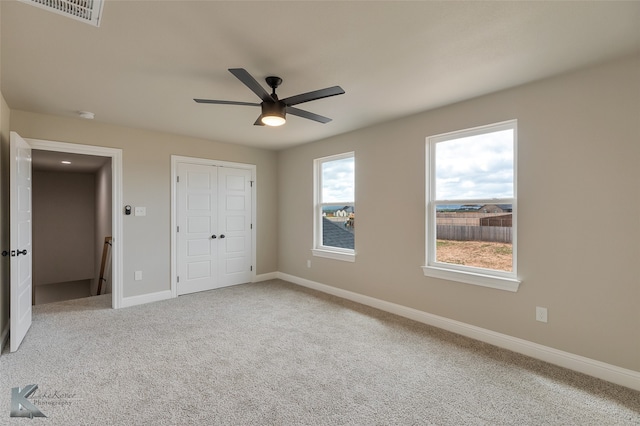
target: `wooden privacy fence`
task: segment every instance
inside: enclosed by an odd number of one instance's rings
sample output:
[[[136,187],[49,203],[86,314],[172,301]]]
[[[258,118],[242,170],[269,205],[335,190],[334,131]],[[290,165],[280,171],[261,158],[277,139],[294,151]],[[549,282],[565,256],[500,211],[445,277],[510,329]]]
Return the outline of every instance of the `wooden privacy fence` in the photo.
[[[512,243],[512,227],[486,226],[470,226],[448,225],[437,225],[437,239],[463,241],[482,241],[495,242]]]

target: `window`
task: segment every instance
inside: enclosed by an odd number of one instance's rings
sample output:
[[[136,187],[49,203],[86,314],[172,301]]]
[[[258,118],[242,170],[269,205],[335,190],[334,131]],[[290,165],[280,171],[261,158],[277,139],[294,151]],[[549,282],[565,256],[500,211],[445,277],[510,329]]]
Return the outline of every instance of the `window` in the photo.
[[[355,262],[355,229],[356,225],[355,210],[354,152],[351,152],[314,160],[315,207],[314,212],[314,244],[313,255],[347,261]]]
[[[434,136],[427,138],[427,183],[426,264],[423,268],[424,275],[517,292],[518,287],[516,255],[517,208],[516,203],[516,174],[517,122],[513,120],[506,122]]]

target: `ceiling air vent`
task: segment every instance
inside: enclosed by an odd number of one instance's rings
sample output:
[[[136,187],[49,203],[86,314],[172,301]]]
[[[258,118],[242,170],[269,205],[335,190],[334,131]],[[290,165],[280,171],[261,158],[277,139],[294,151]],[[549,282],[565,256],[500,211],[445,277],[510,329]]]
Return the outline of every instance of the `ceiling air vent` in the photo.
[[[101,20],[101,16],[104,0],[19,0],[19,1],[69,17],[74,19],[79,20],[94,26],[99,27]]]

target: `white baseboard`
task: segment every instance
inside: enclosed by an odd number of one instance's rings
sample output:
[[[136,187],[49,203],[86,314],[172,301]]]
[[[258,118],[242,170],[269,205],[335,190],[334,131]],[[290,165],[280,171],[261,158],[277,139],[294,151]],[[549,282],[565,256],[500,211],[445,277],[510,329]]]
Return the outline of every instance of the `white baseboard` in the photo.
[[[283,280],[369,306],[426,324],[433,326],[519,353],[566,368],[636,390],[640,390],[640,372],[623,368],[521,339],[468,324],[371,297],[290,275],[278,272],[277,277]]]
[[[169,290],[159,292],[128,297],[122,298],[120,308],[124,308],[138,305],[160,301],[173,298],[173,293]]]
[[[8,321],[5,327],[0,335],[0,354],[1,354],[8,340],[10,328],[10,321]]]
[[[256,275],[252,282],[259,282],[271,280],[279,278],[278,277],[278,273],[276,272],[272,272],[270,273]]]
[[[175,297],[169,289],[165,291],[159,292],[134,296],[123,298],[119,307],[122,308],[130,307],[143,304],[155,302],[173,298]],[[279,278],[278,277],[276,272],[266,274],[256,275],[255,279],[251,282],[258,282],[270,280]]]

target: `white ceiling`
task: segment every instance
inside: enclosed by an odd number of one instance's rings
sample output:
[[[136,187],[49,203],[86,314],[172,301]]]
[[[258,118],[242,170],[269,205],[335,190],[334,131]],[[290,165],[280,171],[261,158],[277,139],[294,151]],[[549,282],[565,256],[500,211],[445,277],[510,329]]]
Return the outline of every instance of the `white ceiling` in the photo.
[[[106,1],[99,28],[22,3],[1,0],[1,89],[9,108],[70,117],[82,110],[95,112],[97,121],[271,149],[280,149],[320,139],[518,85],[618,57],[640,53],[640,2],[541,2],[261,1]],[[325,125],[293,116],[280,129],[252,125],[260,112],[258,107],[195,104],[193,97],[253,102],[260,100],[226,69],[245,68],[262,84],[267,75],[277,75],[285,80],[277,91],[281,98],[339,84],[347,94],[303,104],[299,107],[334,119]]]

